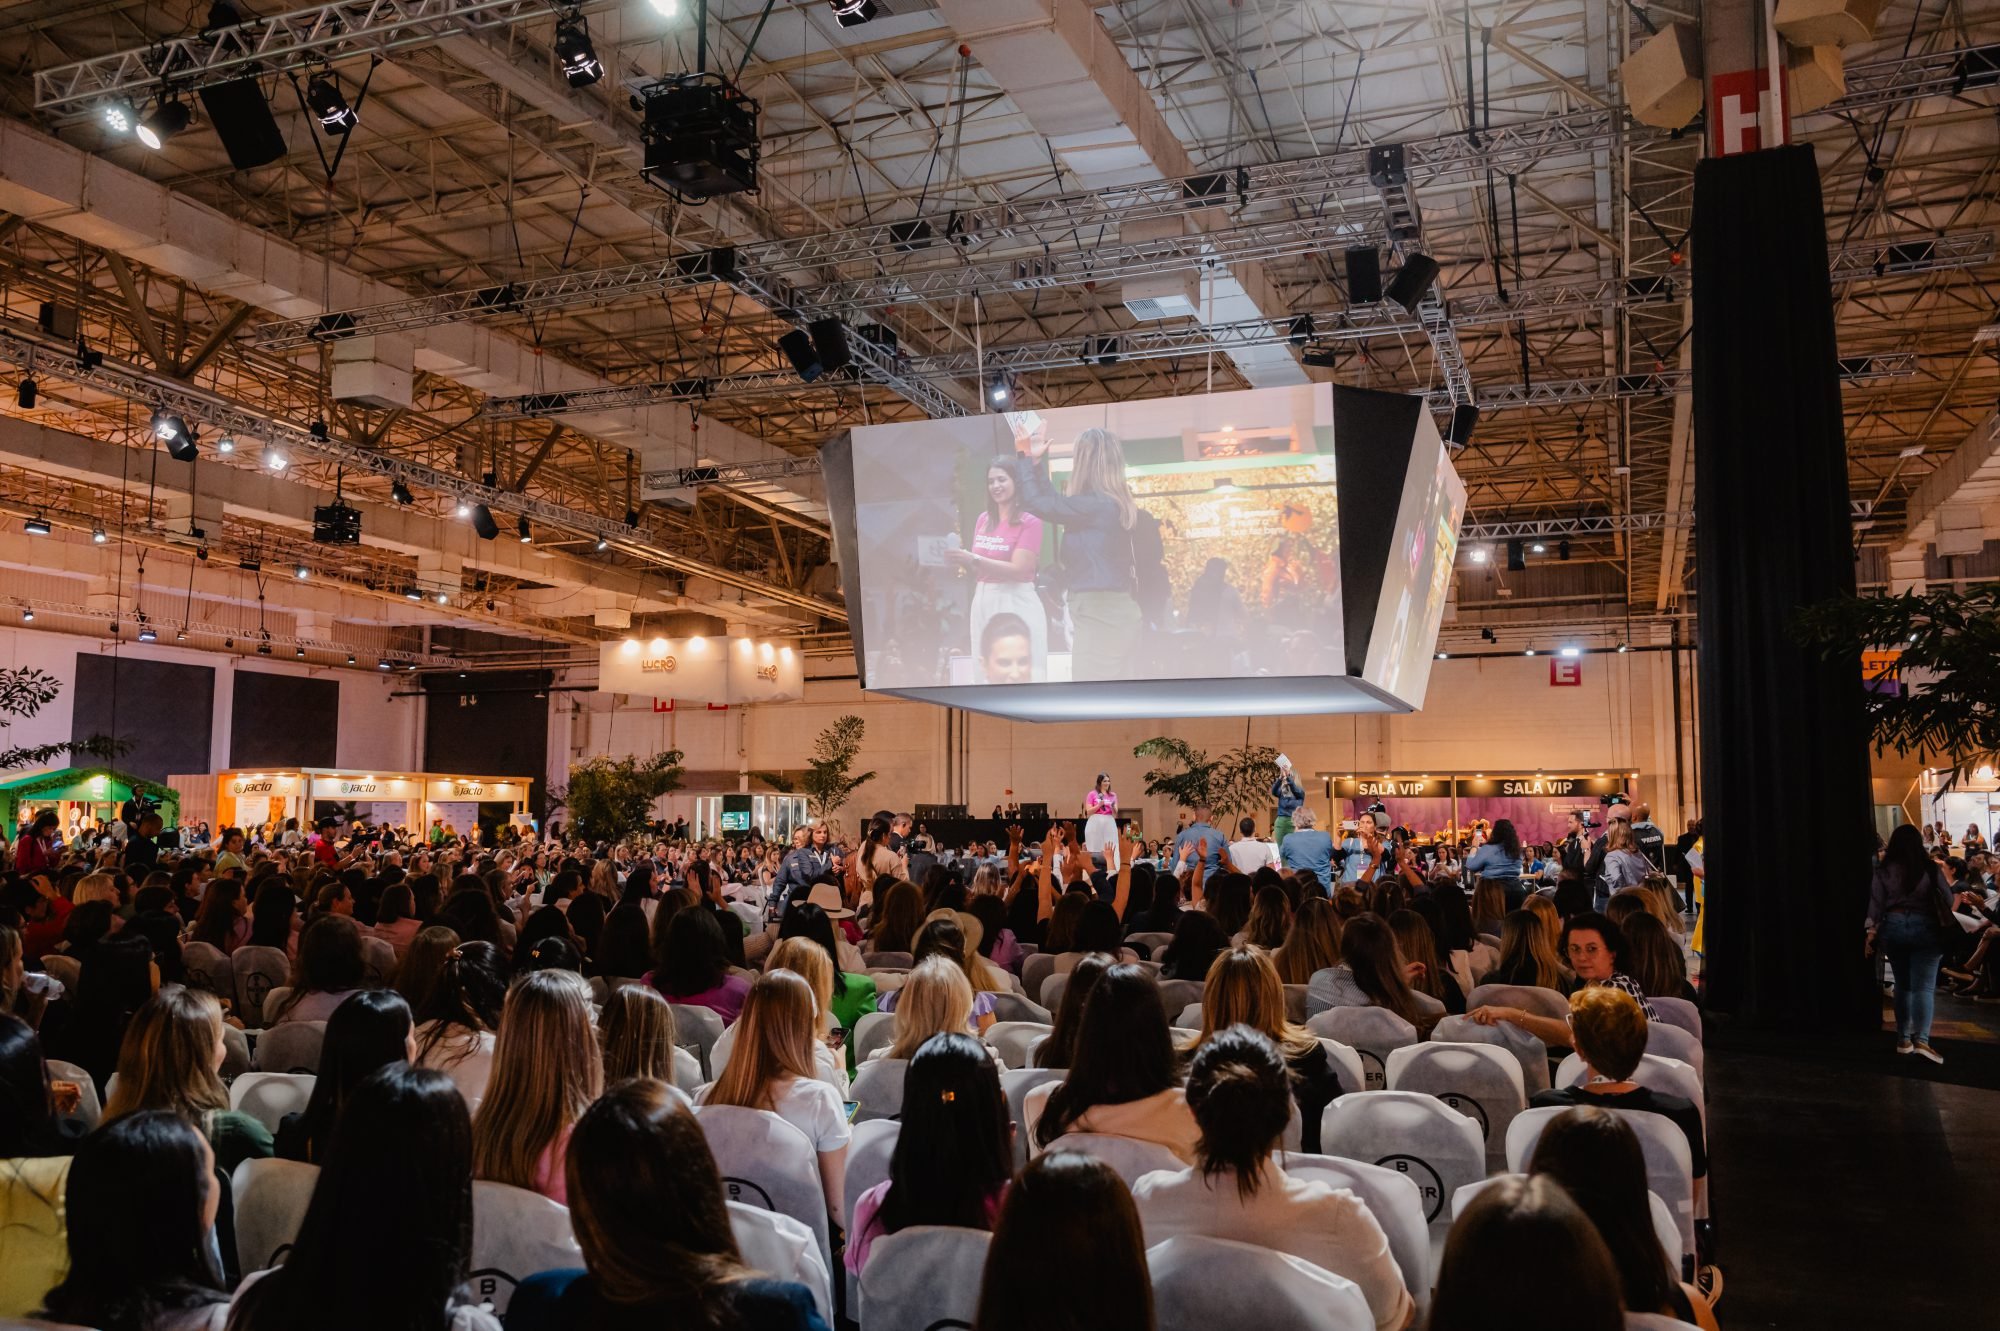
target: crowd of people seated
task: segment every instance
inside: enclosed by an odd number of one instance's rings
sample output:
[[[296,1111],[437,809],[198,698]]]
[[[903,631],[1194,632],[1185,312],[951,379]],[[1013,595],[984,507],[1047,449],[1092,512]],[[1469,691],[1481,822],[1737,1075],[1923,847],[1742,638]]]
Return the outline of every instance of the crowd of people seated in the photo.
[[[1640,1115],[1684,1139],[1692,1204],[1705,1213],[1707,1160],[1697,1068],[1662,1056],[1660,1028],[1694,1009],[1679,902],[1651,872],[1617,886],[1510,874],[1411,873],[1383,847],[1242,862],[1202,815],[1154,855],[1136,841],[1098,857],[1066,826],[984,856],[925,857],[904,820],[877,816],[848,850],[824,827],[804,829],[783,855],[648,839],[612,848],[567,841],[484,848],[467,839],[228,829],[206,843],[128,828],[122,848],[160,838],[143,874],[26,828],[35,850],[0,885],[0,1318],[30,1314],[111,1331],[224,1331],[388,1325],[472,1331],[677,1325],[828,1330],[852,1318],[918,1230],[980,1235],[982,1276],[940,1314],[984,1330],[1153,1326],[1173,1255],[1192,1242],[1281,1256],[1287,1272],[1337,1288],[1377,1331],[1554,1325],[1546,1291],[1562,1290],[1564,1326],[1711,1327],[1719,1274],[1689,1245],[1678,1265],[1655,1232]],[[1398,1097],[1396,1050],[1501,1048],[1506,1069],[1537,1063],[1508,1113],[1553,1113],[1513,1173],[1421,1201],[1442,1264],[1413,1258],[1401,1214],[1331,1166],[1376,1167],[1340,1129],[1342,1110]],[[473,1283],[476,1184],[553,1209],[569,1247],[551,1269],[510,1271],[511,1299]],[[788,1266],[745,1245],[743,1122],[800,1172],[810,1199],[771,1203],[825,1245]],[[267,1161],[303,1171],[309,1191],[278,1261],[239,1261],[235,1210]],[[243,1095],[259,1077],[300,1077],[281,1114]],[[1380,1049],[1342,1024],[1358,1016],[1401,1034]],[[1489,1128],[1434,1098],[1455,1133]],[[1301,806],[1285,842],[1316,829]]]

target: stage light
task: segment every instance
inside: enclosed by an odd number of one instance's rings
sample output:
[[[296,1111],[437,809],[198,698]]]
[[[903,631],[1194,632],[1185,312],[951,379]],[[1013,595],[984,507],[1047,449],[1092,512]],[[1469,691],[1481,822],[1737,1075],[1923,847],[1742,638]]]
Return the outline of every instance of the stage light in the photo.
[[[605,552],[609,547],[609,543],[608,538],[601,536],[595,542],[595,550],[599,552]]]
[[[450,598],[448,592],[441,590],[435,593],[434,599],[437,604],[442,605],[449,604]]]
[[[1524,656],[1532,657],[1536,655],[1536,650],[1532,648],[1527,648],[1524,652]]]
[[[382,659],[378,661],[378,669],[385,672],[391,670],[391,663],[386,659]]]
[[[275,471],[283,471],[288,464],[288,460],[282,449],[277,444],[266,444],[263,454],[264,465],[269,469]]]
[[[350,653],[346,659],[346,664],[350,667],[356,666],[356,657]]]
[[[298,564],[295,570],[295,577],[299,580],[305,580],[309,578],[310,574],[309,568],[303,564]]]
[[[402,505],[411,505],[414,501],[414,496],[410,489],[400,477],[392,478],[391,494],[394,501]]]
[[[468,518],[472,512],[472,506],[466,500],[461,500],[456,504],[455,511],[455,516],[460,519]]]
[[[1536,541],[1531,544],[1530,551],[1535,554],[1542,554],[1546,552],[1546,548],[1544,542]]]
[[[1004,406],[1009,403],[1012,397],[1012,390],[1005,377],[996,379],[989,385],[988,394],[990,401],[996,405]]]
[[[423,598],[423,594],[420,588],[413,584],[405,588],[404,592],[405,598],[413,602],[421,602]]]
[[[150,149],[159,150],[165,143],[185,130],[191,121],[191,113],[185,104],[177,100],[162,101],[147,118],[137,126],[136,134],[140,141]]]
[[[1569,540],[1565,538],[1559,541],[1557,549],[1559,560],[1566,561],[1570,559],[1571,553],[1571,548]]]
[[[272,655],[272,647],[270,642],[267,640],[259,643],[256,649],[256,654],[267,657]]]
[[[340,91],[335,77],[329,73],[316,73],[308,80],[306,101],[323,132],[333,136],[346,136],[358,123],[358,115]]]
[[[216,441],[216,450],[218,454],[232,454],[235,449],[235,441],[232,435],[224,435]]]
[[[1473,564],[1483,564],[1487,562],[1489,552],[1483,547],[1474,546],[1469,550],[1468,557]]]
[[[187,434],[188,428],[184,419],[178,415],[161,408],[153,412],[150,419],[150,427],[156,438],[164,442],[170,442]]]
[[[24,529],[28,534],[45,536],[51,534],[51,527],[46,518],[39,515],[28,519],[24,523]]]
[[[27,377],[20,381],[17,391],[17,406],[23,410],[31,410],[35,407],[39,390],[37,382],[31,377]]]
[[[100,108],[100,119],[110,132],[121,135],[132,133],[139,123],[140,117],[132,102],[127,99],[120,98],[104,103]]]
[[[484,504],[474,504],[470,517],[476,533],[482,540],[495,540],[499,533],[499,527],[489,508]]]
[[[530,544],[533,540],[532,528],[528,516],[523,514],[518,517],[517,527],[519,543]]]
[[[27,623],[33,622],[35,618],[35,613],[32,608],[23,608],[21,616],[22,622]]]
[[[157,641],[157,633],[150,624],[142,622],[137,637],[140,642],[152,643]]]
[[[678,0],[647,0],[651,8],[663,17],[670,18],[678,17],[679,12],[679,5]]]
[[[102,545],[108,543],[108,536],[103,527],[99,524],[94,526],[92,532],[92,540],[93,544]]]
[[[1508,571],[1525,571],[1526,566],[1523,542],[1518,539],[1510,539],[1506,544],[1506,559]]]
[[[295,648],[295,657],[302,659],[306,656],[306,650],[302,644]]]
[[[1232,494],[1241,493],[1243,488],[1237,484],[1229,477],[1220,477],[1213,488],[1213,492],[1217,494]]]
[[[1497,643],[1497,637],[1493,630],[1489,627],[1483,627],[1480,632],[1481,639],[1488,643]]]
[[[1561,648],[1559,654],[1565,658],[1575,658],[1581,656],[1581,649],[1574,646],[1566,646]]]
[[[1436,653],[1436,659],[1441,660],[1448,659],[1448,653],[1441,650]]]
[[[178,643],[185,643],[189,636],[184,627],[176,631],[175,640]]]
[[[880,12],[874,0],[829,0],[838,25],[845,27],[857,27],[872,21]]]
[[[573,10],[570,15],[557,21],[553,49],[562,72],[571,88],[579,88],[593,85],[602,79],[605,70],[588,35],[587,22]]]

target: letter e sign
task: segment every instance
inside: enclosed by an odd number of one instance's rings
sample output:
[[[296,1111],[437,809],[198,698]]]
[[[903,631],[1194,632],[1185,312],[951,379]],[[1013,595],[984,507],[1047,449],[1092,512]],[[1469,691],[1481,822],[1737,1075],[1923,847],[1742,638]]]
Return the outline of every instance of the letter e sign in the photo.
[[[1552,657],[1549,661],[1549,683],[1551,687],[1581,686],[1581,659]]]

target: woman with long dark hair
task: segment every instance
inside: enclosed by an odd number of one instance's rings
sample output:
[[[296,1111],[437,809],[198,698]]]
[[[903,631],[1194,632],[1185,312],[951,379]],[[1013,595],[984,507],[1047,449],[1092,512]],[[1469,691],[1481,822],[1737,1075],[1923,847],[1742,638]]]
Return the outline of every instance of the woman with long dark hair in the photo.
[[[878,1009],[878,995],[874,979],[863,972],[849,970],[841,964],[839,941],[836,936],[832,920],[823,907],[802,899],[793,903],[783,916],[779,931],[780,941],[794,937],[809,938],[826,952],[833,967],[833,982],[830,1007],[837,1025],[851,1032],[863,1016]],[[850,1074],[855,1070],[854,1047],[851,1041],[847,1044],[847,1058]]]
[[[590,974],[608,979],[637,979],[651,968],[650,946],[645,912],[638,899],[628,898],[610,910],[604,919],[591,955]]]
[[[208,1325],[213,1310],[226,1303],[221,1273],[214,1268],[212,1233],[222,1196],[213,1151],[201,1133],[173,1113],[149,1110],[108,1123],[77,1146],[66,1180],[65,1199],[69,1269],[63,1281],[47,1292],[43,1317],[106,1331],[190,1331]]]
[[[696,905],[677,912],[668,928],[659,966],[644,978],[672,1002],[707,1007],[728,1023],[736,1020],[750,991],[750,980],[730,973],[721,927],[710,912]]]
[[[1033,1111],[1040,1088],[1030,1094],[1026,1112],[1036,1120],[1032,1143],[1037,1151],[1050,1149],[1062,1134],[1073,1131],[1128,1137],[1161,1145],[1191,1164],[1198,1132],[1178,1080],[1176,1057],[1158,987],[1148,972],[1133,964],[1118,964],[1108,970],[1085,1002],[1080,1030],[1067,1078],[1050,1089],[1038,1117]]]
[[[243,1283],[231,1307],[227,1331],[352,1331],[360,1327],[398,1331],[500,1331],[498,1319],[474,1305],[456,1301],[467,1276],[472,1237],[471,1125],[464,1100],[446,1076],[398,1062],[379,1069],[356,1086],[345,1104],[295,1242],[282,1265]]]
[[[1479,1192],[1453,1224],[1444,1249],[1428,1326],[1433,1331],[1623,1331],[1626,1321],[1617,1268],[1590,1220],[1552,1178],[1511,1176],[1498,1179]]]
[[[1006,460],[994,458],[986,473],[987,504],[976,520],[970,549],[950,549],[943,555],[947,561],[975,574],[976,580],[968,616],[969,650],[977,650],[984,643],[987,626],[1002,615],[1013,616],[1027,642],[1031,679],[1046,679],[1047,615],[1035,585],[1043,541],[1043,521],[1021,509],[1015,475]],[[987,682],[1004,682],[989,677]]]
[[[1141,1225],[1126,1183],[1104,1162],[1072,1152],[1055,1151],[1031,1160],[1007,1192],[991,1240],[974,1323],[975,1331],[1155,1331],[1154,1307]]]
[[[1211,968],[1203,991],[1201,1031],[1187,1047],[1189,1054],[1201,1050],[1222,1033],[1236,1027],[1253,1030],[1273,1043],[1286,1063],[1301,1122],[1301,1150],[1318,1154],[1323,1111],[1342,1093],[1324,1046],[1311,1031],[1288,1020],[1283,987],[1272,959],[1260,950],[1243,944],[1219,956]]]
[[[11,1014],[0,1012],[0,1160],[69,1155],[88,1130],[82,1119],[58,1112],[38,1036],[31,1027]]]
[[[567,1165],[571,1220],[586,1268],[544,1272],[521,1282],[508,1308],[508,1331],[657,1331],[664,1328],[718,1331],[827,1331],[805,1287],[760,1277],[744,1264],[737,1245],[716,1164],[698,1123],[664,1083],[636,1078],[614,1087],[588,1109],[575,1125]]]
[[[1161,954],[1161,978],[1203,981],[1215,958],[1229,946],[1229,936],[1206,910],[1190,910],[1182,913],[1174,929],[1172,938]]]
[[[1086,1001],[1104,975],[1115,963],[1111,957],[1100,954],[1090,954],[1083,957],[1071,971],[1056,1014],[1050,1035],[1035,1049],[1032,1061],[1036,1068],[1066,1069],[1070,1066],[1081,1026],[1082,1013]]]
[[[344,1100],[361,1080],[387,1063],[414,1061],[415,1047],[410,1010],[401,996],[390,990],[359,991],[345,1000],[328,1019],[312,1092],[305,1110],[284,1117],[276,1134],[275,1153],[278,1158],[321,1164]]]
[[[1411,987],[1412,961],[1402,955],[1395,934],[1380,916],[1365,911],[1345,923],[1341,941],[1342,965],[1315,974],[1309,982],[1308,1005],[1313,1013],[1338,1006],[1378,1006],[1386,1008],[1424,1031],[1446,1015],[1445,1003]]]
[[[359,929],[350,916],[324,915],[312,921],[300,935],[298,950],[290,976],[291,991],[268,1024],[329,1020],[334,1010],[352,993],[362,988],[365,981],[365,965]]]
[[[251,940],[251,925],[248,912],[250,903],[241,883],[232,878],[212,878],[205,887],[201,905],[192,927],[189,940],[207,943],[228,954]]]
[[[1898,1035],[1896,1053],[1914,1053],[1940,1065],[1943,1060],[1930,1044],[1937,974],[1943,951],[1942,922],[1951,917],[1951,900],[1938,868],[1925,851],[1920,832],[1907,822],[1894,829],[1871,883],[1866,925],[1867,947],[1886,955],[1895,978],[1894,1005]]]
[[[917,1052],[906,1072],[900,1125],[888,1180],[862,1193],[856,1202],[845,1255],[846,1268],[858,1277],[865,1268],[873,1240],[915,1225],[942,1225],[991,1230],[1013,1168],[1009,1111],[994,1061],[983,1045],[966,1034],[947,1033],[932,1036]]]
[[[469,1108],[476,1111],[483,1100],[491,1074],[501,1016],[507,994],[508,972],[500,950],[489,942],[459,944],[447,954],[422,1006],[414,1011],[416,1053],[411,1063],[443,1072],[452,1079],[466,1099]]]

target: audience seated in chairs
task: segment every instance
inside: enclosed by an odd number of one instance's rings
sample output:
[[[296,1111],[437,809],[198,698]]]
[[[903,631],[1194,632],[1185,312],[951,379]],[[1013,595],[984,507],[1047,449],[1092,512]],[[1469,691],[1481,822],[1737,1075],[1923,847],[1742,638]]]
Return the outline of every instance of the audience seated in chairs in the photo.
[[[729,1105],[774,1113],[804,1134],[816,1152],[828,1213],[837,1223],[841,1217],[846,1152],[851,1134],[843,1103],[833,1087],[817,1078],[818,1066],[814,1048],[819,1041],[815,999],[808,981],[792,971],[774,970],[762,975],[749,990],[733,1052],[720,1077],[696,1095],[698,1105]]]
[[[1412,968],[1430,959],[1404,958],[1393,931],[1382,917],[1364,911],[1343,924],[1341,942],[1342,965],[1315,973],[1309,982],[1309,1010],[1316,1012],[1342,1006],[1380,1006],[1392,1012],[1425,1033],[1447,1014],[1444,1002],[1410,987]]]
[[[1291,1254],[1356,1283],[1367,1299],[1379,1331],[1399,1331],[1410,1320],[1414,1305],[1381,1225],[1353,1193],[1322,1183],[1290,1178],[1273,1158],[1291,1113],[1292,1077],[1280,1048],[1260,1030],[1236,1024],[1206,1037],[1195,1055],[1187,1089],[1187,1101],[1201,1130],[1195,1166],[1177,1173],[1156,1172],[1141,1178],[1132,1189],[1149,1246],[1183,1234],[1228,1239]]]
[[[349,916],[328,914],[314,919],[299,936],[298,952],[290,978],[290,992],[275,1012],[265,1013],[265,1024],[327,1020],[347,996],[363,987],[365,970],[359,928]]]
[[[293,1247],[281,1266],[246,1278],[231,1307],[227,1331],[350,1331],[362,1327],[439,1327],[447,1331],[499,1331],[493,1315],[456,1299],[467,1276],[472,1239],[472,1132],[464,1100],[450,1079],[435,1071],[391,1063],[363,1080],[347,1099]]]
[[[1320,1151],[1320,1121],[1326,1106],[1340,1095],[1339,1080],[1317,1035],[1287,1019],[1284,992],[1271,956],[1255,946],[1241,945],[1218,957],[1210,969],[1201,1006],[1203,1022],[1199,1035],[1183,1052],[1191,1054],[1206,1046],[1216,1033],[1241,1024],[1262,1034],[1279,1049],[1289,1071],[1291,1087],[1301,1119],[1301,1149],[1312,1154]]]
[[[220,1326],[228,1300],[214,1259],[214,1230],[223,1192],[212,1148],[200,1132],[178,1115],[164,1111],[140,1111],[116,1120],[80,1143],[70,1164],[65,1193],[70,1265],[65,1279],[48,1292],[42,1315],[56,1321],[111,1331],[203,1331]]]
[[[1506,1177],[1483,1189],[1458,1218],[1445,1245],[1428,1327],[1435,1331],[1624,1331],[1625,1315],[1617,1267],[1590,1220],[1554,1179],[1544,1176],[1526,1178]]]
[[[523,977],[507,996],[497,1040],[491,1078],[473,1130],[473,1168],[477,1177],[537,1192],[558,1202],[566,1202],[564,1161],[569,1135],[578,1117],[602,1092],[602,1061],[592,1024],[587,986],[580,976],[566,970],[545,970]]]
[[[1091,954],[1081,959],[1071,971],[1049,1035],[1034,1051],[1032,1065],[1037,1068],[1066,1069],[1071,1065],[1085,1001],[1115,961],[1102,954]]]
[[[276,1133],[274,1154],[279,1158],[321,1164],[345,1098],[360,1081],[380,1067],[394,1062],[414,1062],[415,1044],[410,1012],[401,996],[387,989],[353,993],[328,1019],[310,1099],[302,1112],[285,1115]]]
[[[162,990],[143,1005],[130,1023],[118,1061],[117,1084],[103,1112],[106,1123],[149,1109],[174,1113],[206,1136],[225,1175],[244,1159],[269,1157],[273,1151],[272,1134],[254,1117],[228,1109],[228,1092],[218,1073],[227,1054],[220,1003],[212,994],[181,988]]]
[[[744,1265],[734,1236],[718,1170],[697,1122],[661,1082],[638,1078],[615,1086],[589,1109],[575,1127],[567,1164],[572,1221],[583,1256],[585,1269],[546,1272],[523,1281],[509,1306],[508,1331],[646,1331],[670,1327],[739,1327],[767,1331],[827,1331],[802,1285],[761,1278]],[[756,1021],[752,996],[744,1021]]]
[[[416,1065],[442,1071],[457,1084],[470,1109],[477,1111],[485,1095],[492,1071],[499,1027],[507,992],[507,971],[502,953],[495,944],[476,941],[452,946],[445,956],[433,982],[424,987],[427,995],[421,1007],[415,1007]],[[421,935],[404,968],[415,965],[425,944]]]
[[[1031,1144],[1036,1153],[1054,1148],[1058,1138],[1071,1131],[1132,1138],[1164,1146],[1185,1164],[1195,1163],[1198,1132],[1177,1073],[1176,1057],[1158,987],[1148,972],[1136,965],[1122,963],[1109,968],[1086,1000],[1068,1077],[1049,1088],[1033,1129]],[[1028,1098],[1029,1113],[1043,1093],[1039,1087]]]
[[[915,1225],[946,1225],[991,1230],[1012,1173],[1012,1128],[996,1065],[984,1047],[966,1034],[951,1032],[929,1037],[911,1061],[904,1083],[903,1107],[888,1180],[863,1192],[856,1202],[844,1260],[849,1271],[858,1277],[865,1267],[873,1240]]]
[[[82,1118],[59,1109],[36,1033],[24,1022],[10,1014],[0,1012],[0,1160],[71,1155],[89,1130]]]
[[[947,917],[925,923],[919,931],[912,953],[911,983],[915,982],[916,974],[930,958],[938,958],[954,966],[966,981],[969,1008],[964,1028],[974,1034],[983,1034],[995,1021],[993,990],[981,991],[974,984],[966,960],[967,950],[963,933],[954,919]],[[907,989],[907,983],[904,989],[893,990],[878,997],[878,1011],[896,1012]]]
[[[676,1046],[676,1033],[672,1008],[658,992],[645,986],[616,986],[607,996],[597,1027],[602,1049],[604,1083],[609,1086],[635,1078],[661,1081],[671,1089],[675,1087],[673,1063]]]
[[[1618,1270],[1625,1306],[1629,1311],[1662,1315],[1711,1331],[1719,1331],[1711,1306],[1695,1288],[1676,1279],[1655,1230],[1649,1207],[1646,1167],[1641,1146],[1632,1128],[1615,1114],[1602,1108],[1580,1107],[1557,1116],[1543,1130],[1529,1164],[1529,1174],[1555,1179],[1585,1213],[1606,1245]]]
[[[1154,1331],[1154,1308],[1140,1222],[1129,1189],[1109,1166],[1088,1156],[1056,1150],[1032,1160],[1007,1190],[994,1230],[975,1320],[976,1331]]]

